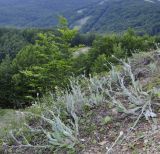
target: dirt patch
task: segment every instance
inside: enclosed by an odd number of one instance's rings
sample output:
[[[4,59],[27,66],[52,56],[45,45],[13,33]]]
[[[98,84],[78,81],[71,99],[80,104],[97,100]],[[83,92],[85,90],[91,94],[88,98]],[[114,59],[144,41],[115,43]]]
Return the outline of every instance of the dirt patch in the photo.
[[[134,130],[129,134],[128,133],[136,120],[136,119],[128,117],[124,117],[124,115],[120,113],[119,112],[116,116],[114,113],[114,109],[109,109],[107,105],[104,104],[104,105],[94,109],[90,111],[81,119],[80,126],[80,137],[81,145],[77,148],[80,150],[76,153],[85,154],[106,154],[107,150],[108,149],[113,145],[120,133],[121,131],[124,134],[113,148],[113,150],[109,153],[118,154],[128,154],[137,153],[141,154],[146,153],[151,153],[156,154],[160,153],[160,113],[158,116],[155,120],[156,124],[151,121],[146,121],[145,119],[141,119],[140,121]],[[103,120],[106,116],[110,116],[112,120],[108,123],[104,124]]]

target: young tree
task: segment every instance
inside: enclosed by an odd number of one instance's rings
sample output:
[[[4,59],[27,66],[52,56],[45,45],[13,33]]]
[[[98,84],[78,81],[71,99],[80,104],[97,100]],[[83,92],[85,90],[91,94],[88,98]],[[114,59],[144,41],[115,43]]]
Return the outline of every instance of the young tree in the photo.
[[[39,34],[39,38],[34,45],[30,45],[21,50],[14,60],[13,61],[13,67],[15,71],[15,73],[12,78],[12,80],[14,84],[14,93],[18,100],[24,101],[29,103],[30,102],[35,98],[37,93],[41,95],[46,92],[52,90],[54,90],[56,86],[64,87],[66,85],[68,77],[72,74],[71,69],[71,62],[70,58],[72,57],[72,53],[70,51],[70,43],[73,38],[76,34],[77,30],[70,30],[67,26],[65,22],[62,22],[61,26],[59,26],[58,31],[58,35],[56,35],[52,33],[41,33]]]

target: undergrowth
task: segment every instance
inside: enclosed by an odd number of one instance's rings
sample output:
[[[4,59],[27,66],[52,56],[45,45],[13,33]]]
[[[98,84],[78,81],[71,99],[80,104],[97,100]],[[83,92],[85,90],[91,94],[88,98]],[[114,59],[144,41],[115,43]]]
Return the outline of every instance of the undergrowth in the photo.
[[[108,149],[108,153],[113,149],[118,139],[123,136],[123,140],[132,130],[134,130],[141,118],[147,118],[145,119],[154,118],[157,116],[154,110],[153,106],[155,105],[153,101],[154,96],[160,93],[160,90],[155,88],[148,90],[144,90],[143,86],[140,81],[136,78],[134,73],[132,69],[131,61],[127,59],[127,62],[119,60],[114,57],[115,59],[119,61],[122,65],[121,69],[118,72],[115,66],[110,66],[112,68],[107,76],[96,76],[87,78],[84,76],[77,78],[71,78],[69,88],[65,91],[61,91],[57,89],[57,93],[53,95],[54,94],[49,94],[45,97],[44,97],[36,103],[29,109],[19,113],[25,120],[24,124],[21,128],[17,129],[11,129],[7,136],[3,137],[2,150],[5,152],[9,151],[12,153],[16,153],[16,150],[25,148],[32,149],[38,149],[47,150],[49,154],[53,152],[56,153],[63,153],[65,150],[68,153],[76,153],[75,145],[80,144],[79,131],[79,121],[86,112],[86,108],[91,108],[105,103],[115,108],[117,112],[122,113],[135,119],[134,123],[129,131],[125,134],[121,132],[114,144]],[[156,65],[153,63],[148,66],[148,71],[152,73],[156,70]]]

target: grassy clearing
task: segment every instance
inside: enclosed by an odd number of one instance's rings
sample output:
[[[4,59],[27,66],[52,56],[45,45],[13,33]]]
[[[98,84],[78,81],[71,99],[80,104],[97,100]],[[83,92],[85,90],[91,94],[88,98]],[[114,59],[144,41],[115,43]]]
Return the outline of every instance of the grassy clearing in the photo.
[[[19,115],[18,115],[16,110],[8,109],[0,109],[0,136],[1,138],[6,135],[7,132],[8,134],[8,130],[13,129],[14,127],[14,129],[22,126],[23,124],[23,118]]]
[[[1,130],[7,126],[11,124],[12,120],[15,119],[16,115],[15,117],[15,111],[14,110],[6,109],[0,109],[0,130]]]
[[[6,109],[0,109],[0,146],[3,142],[2,138],[7,134],[9,129],[17,127],[16,126],[17,120],[16,115],[14,110]]]

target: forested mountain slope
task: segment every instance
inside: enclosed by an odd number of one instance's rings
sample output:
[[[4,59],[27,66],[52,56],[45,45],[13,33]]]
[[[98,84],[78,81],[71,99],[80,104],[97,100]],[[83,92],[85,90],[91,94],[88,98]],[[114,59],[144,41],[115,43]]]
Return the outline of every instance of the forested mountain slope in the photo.
[[[160,32],[160,1],[156,0],[104,0],[100,2],[99,2],[95,5],[89,5],[89,6],[77,11],[71,18],[71,25],[73,26],[77,26],[84,32],[93,31],[97,31],[103,33],[104,31],[107,32],[121,32],[125,30],[129,27],[136,29],[139,33],[147,32],[151,34],[156,34]]]
[[[0,0],[0,25],[3,26],[8,26],[27,27],[50,27],[54,25],[56,21],[56,16],[70,10],[70,11],[76,9],[80,7],[83,7],[91,3],[99,1],[100,0],[80,0],[82,1],[76,0],[26,0]]]
[[[77,26],[83,32],[87,32],[94,31],[102,33],[105,32],[122,32],[130,27],[135,29],[140,33],[144,33],[146,32],[152,34],[156,34],[160,32],[160,0],[80,0],[82,1],[74,0],[38,0],[30,0],[26,1],[22,0],[0,0],[0,26],[5,26],[28,27],[51,27],[55,25],[58,15],[64,15],[69,21],[71,27]]]

